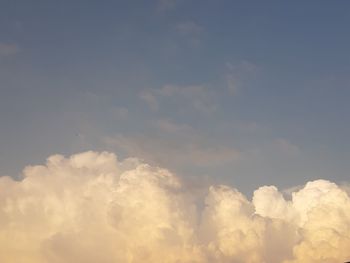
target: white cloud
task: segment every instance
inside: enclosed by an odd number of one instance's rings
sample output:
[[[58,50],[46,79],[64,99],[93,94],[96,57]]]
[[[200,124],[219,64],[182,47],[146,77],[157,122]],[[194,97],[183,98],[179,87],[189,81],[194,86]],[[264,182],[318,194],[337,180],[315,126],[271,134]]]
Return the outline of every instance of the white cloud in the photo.
[[[145,164],[134,158],[125,159],[121,161],[112,153],[85,152],[66,158],[60,155],[51,156],[45,165],[27,167],[24,171],[24,180],[15,181],[9,177],[0,177],[0,261],[35,263],[137,262],[207,262],[290,263],[343,262],[350,259],[350,218],[349,213],[350,199],[346,192],[334,183],[323,180],[308,182],[303,188],[292,193],[292,200],[286,200],[275,186],[264,186],[255,191],[252,203],[236,189],[228,186],[210,186],[208,192],[202,201],[206,206],[200,210],[190,197],[191,189],[185,189],[175,175],[163,169]]]
[[[4,57],[14,55],[20,52],[20,49],[18,45],[16,44],[10,43],[12,44],[6,43],[0,43],[0,57]]]

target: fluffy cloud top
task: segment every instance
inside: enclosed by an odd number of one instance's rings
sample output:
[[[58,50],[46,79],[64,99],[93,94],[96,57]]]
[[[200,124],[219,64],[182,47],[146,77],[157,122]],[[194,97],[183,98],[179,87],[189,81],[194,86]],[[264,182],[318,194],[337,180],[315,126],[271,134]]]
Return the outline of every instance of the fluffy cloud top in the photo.
[[[291,200],[286,200],[282,193],[274,186],[264,186],[256,190],[251,202],[236,189],[226,186],[210,186],[202,208],[182,185],[178,178],[164,169],[152,167],[133,158],[120,161],[113,153],[86,152],[66,158],[60,155],[50,156],[45,166],[29,166],[23,171],[24,178],[20,181],[15,181],[9,177],[0,177],[0,262],[33,263],[63,263],[161,262],[244,262],[248,263],[341,262],[350,259],[350,199],[346,192],[335,184],[324,180],[309,182],[300,190],[293,192]]]

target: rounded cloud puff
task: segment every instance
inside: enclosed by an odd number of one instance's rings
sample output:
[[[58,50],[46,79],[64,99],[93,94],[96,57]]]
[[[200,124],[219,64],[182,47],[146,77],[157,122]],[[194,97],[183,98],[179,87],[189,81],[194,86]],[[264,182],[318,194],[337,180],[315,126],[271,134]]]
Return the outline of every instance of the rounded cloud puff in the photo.
[[[236,189],[226,186],[210,186],[204,201],[205,207],[200,209],[190,196],[190,190],[181,186],[180,180],[168,171],[157,167],[152,167],[134,158],[125,159],[121,161],[112,153],[85,152],[66,158],[60,155],[50,156],[45,166],[32,166],[25,168],[22,180],[16,181],[9,177],[0,177],[0,262],[35,263],[59,263],[166,262],[170,263],[181,262],[243,262],[247,263],[342,262],[350,259],[350,197],[336,184],[323,180],[319,180],[307,183],[304,188],[293,193],[291,200],[286,200],[281,192],[274,186],[264,186],[255,191],[252,202]]]

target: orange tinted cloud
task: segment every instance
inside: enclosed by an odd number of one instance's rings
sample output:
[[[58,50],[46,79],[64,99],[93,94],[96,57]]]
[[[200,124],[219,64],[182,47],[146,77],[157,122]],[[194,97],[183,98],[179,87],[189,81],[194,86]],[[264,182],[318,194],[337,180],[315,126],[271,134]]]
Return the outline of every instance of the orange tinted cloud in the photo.
[[[330,181],[320,180],[307,183],[302,189],[294,191],[290,200],[286,200],[281,192],[275,186],[264,186],[256,190],[251,201],[236,189],[228,186],[209,186],[207,195],[203,201],[205,206],[202,210],[192,200],[190,190],[183,187],[177,177],[166,170],[143,163],[134,158],[120,160],[112,153],[85,152],[66,158],[60,155],[50,156],[45,165],[28,167],[23,171],[24,177],[20,182],[7,177],[0,177],[0,262],[49,263],[114,262],[252,262],[286,263],[296,262],[342,262],[350,258],[350,215],[350,198],[340,187]]]

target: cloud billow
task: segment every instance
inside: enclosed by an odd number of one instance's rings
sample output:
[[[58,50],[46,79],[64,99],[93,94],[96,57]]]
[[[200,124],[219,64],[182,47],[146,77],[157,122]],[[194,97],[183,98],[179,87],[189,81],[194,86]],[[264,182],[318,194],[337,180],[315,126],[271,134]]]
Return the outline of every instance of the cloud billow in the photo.
[[[178,178],[165,169],[150,166],[134,158],[118,160],[117,156],[111,153],[84,152],[67,158],[57,155],[49,157],[45,165],[26,167],[23,173],[24,177],[21,181],[16,181],[9,177],[0,177],[0,262],[52,263],[127,262],[249,262],[289,263],[296,262],[342,262],[350,259],[350,214],[350,199],[347,193],[334,183],[324,180],[309,181],[304,187],[292,193],[289,201],[275,186],[264,186],[256,190],[251,201],[236,189],[228,186],[209,186],[207,194],[203,200],[204,208],[199,208],[189,189],[184,187]]]

